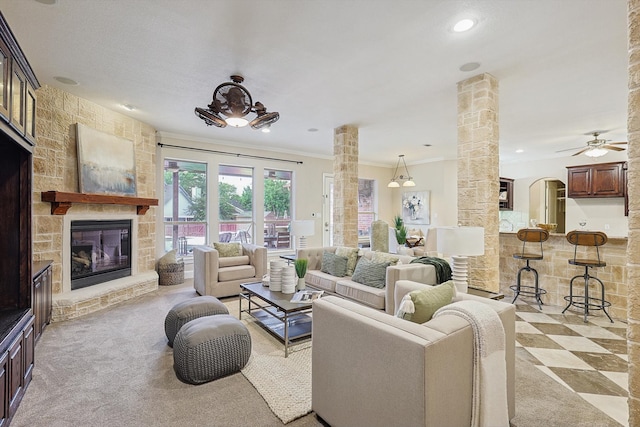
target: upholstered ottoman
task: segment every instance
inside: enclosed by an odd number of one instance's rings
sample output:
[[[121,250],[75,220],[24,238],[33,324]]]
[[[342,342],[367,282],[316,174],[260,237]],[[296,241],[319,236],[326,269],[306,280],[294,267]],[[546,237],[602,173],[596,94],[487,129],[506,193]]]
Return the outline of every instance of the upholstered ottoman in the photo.
[[[175,305],[168,313],[166,317],[164,326],[169,346],[172,346],[176,335],[182,326],[188,322],[197,318],[214,315],[225,314],[229,313],[227,307],[215,297],[211,296],[201,296],[184,301]]]
[[[182,381],[193,384],[205,383],[241,370],[248,362],[251,352],[251,337],[244,324],[231,315],[218,315],[198,318],[187,323],[180,329],[175,338],[173,347],[174,367],[176,374]]]

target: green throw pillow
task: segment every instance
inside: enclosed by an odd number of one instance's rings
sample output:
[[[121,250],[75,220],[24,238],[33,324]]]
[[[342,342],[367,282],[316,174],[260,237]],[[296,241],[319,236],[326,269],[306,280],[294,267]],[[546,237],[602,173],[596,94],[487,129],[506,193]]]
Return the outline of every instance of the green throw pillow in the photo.
[[[352,277],[352,281],[369,286],[382,289],[386,284],[386,268],[391,264],[388,262],[374,262],[364,257],[362,257],[358,262]]]
[[[242,256],[242,247],[241,243],[222,243],[217,242],[213,243],[214,247],[219,253],[219,257],[223,257]]]
[[[403,299],[398,310],[397,317],[417,323],[421,324],[430,320],[435,312],[440,308],[451,303],[455,294],[455,286],[453,281],[447,281],[445,283],[420,290],[415,290],[408,293]]]
[[[357,248],[341,247],[337,247],[335,253],[337,255],[347,257],[348,261],[346,275],[351,276],[354,272],[358,258],[359,249]]]
[[[324,252],[322,260],[321,269],[322,272],[337,277],[342,277],[346,276],[347,269],[347,265],[348,261],[346,257],[337,255],[333,253],[329,252]]]

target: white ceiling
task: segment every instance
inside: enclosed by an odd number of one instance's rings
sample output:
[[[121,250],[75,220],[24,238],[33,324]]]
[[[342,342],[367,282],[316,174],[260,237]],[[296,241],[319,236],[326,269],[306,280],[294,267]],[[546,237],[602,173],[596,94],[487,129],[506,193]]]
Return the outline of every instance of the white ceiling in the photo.
[[[500,151],[502,162],[572,155],[555,151],[585,145],[592,130],[608,130],[603,138],[626,142],[627,98],[627,0],[97,0],[58,0],[52,5],[43,4],[52,0],[0,0],[0,7],[41,83],[56,87],[147,123],[161,132],[239,145],[256,145],[267,149],[331,156],[334,128],[348,123],[359,127],[360,160],[367,163],[394,166],[399,154],[405,154],[408,165],[456,156],[457,82],[484,72],[494,75],[500,83]],[[278,111],[281,117],[268,135],[248,128],[211,128],[194,115],[194,107],[210,104],[214,88],[237,72],[245,77],[244,86],[271,111]],[[449,28],[462,17],[477,19],[478,25],[467,33],[455,33]],[[471,61],[482,64],[475,72],[461,72],[458,67]],[[78,86],[64,85],[53,79],[58,75],[78,81]],[[121,108],[122,103],[137,107],[132,113]]]

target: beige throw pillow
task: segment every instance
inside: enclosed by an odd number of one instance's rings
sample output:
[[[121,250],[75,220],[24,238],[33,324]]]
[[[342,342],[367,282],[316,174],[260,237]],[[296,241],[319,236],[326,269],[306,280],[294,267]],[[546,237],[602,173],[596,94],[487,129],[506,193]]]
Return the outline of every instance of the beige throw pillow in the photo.
[[[178,261],[176,256],[177,254],[177,249],[172,249],[174,250],[169,251],[158,260],[158,265],[163,266],[164,266],[172,264],[176,264]]]
[[[357,248],[341,247],[337,247],[335,253],[336,255],[346,257],[347,259],[347,268],[346,275],[351,276],[355,269],[358,259],[358,255],[359,249]]]
[[[372,261],[376,263],[389,263],[389,265],[396,265],[399,261],[399,257],[391,254],[382,252],[377,252],[377,251],[373,253],[372,257]]]

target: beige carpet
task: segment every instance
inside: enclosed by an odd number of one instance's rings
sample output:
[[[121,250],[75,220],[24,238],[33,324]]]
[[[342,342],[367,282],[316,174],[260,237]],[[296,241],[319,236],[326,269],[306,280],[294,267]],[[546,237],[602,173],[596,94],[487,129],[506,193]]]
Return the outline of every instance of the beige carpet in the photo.
[[[173,370],[172,350],[167,345],[163,324],[167,312],[176,303],[196,296],[190,283],[178,286],[162,287],[157,291],[130,300],[108,309],[73,320],[49,325],[36,347],[36,363],[31,384],[12,422],[11,427],[58,427],[141,426],[272,427],[285,425],[271,409],[255,387],[240,373],[198,386],[180,383]],[[518,427],[561,426],[615,426],[615,422],[550,378],[524,359],[516,358],[516,415],[512,424]],[[269,355],[278,353],[285,364],[283,346],[260,327],[250,324],[254,354]],[[289,422],[286,427],[320,427],[324,425],[311,413]],[[285,380],[294,384],[294,398],[302,397],[301,374],[293,370],[283,373]],[[238,314],[237,298],[224,299],[234,316]],[[309,374],[310,364],[303,374]]]

